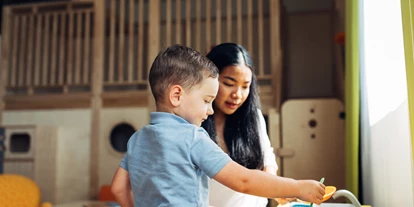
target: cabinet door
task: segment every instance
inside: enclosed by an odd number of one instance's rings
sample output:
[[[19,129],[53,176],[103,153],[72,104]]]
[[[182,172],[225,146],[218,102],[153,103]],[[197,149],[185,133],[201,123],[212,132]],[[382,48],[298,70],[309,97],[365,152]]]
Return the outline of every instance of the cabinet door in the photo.
[[[281,112],[282,123],[282,142],[283,146],[282,150],[289,153],[284,153],[283,162],[283,176],[299,179],[310,179],[319,180],[325,176],[325,184],[335,186],[339,189],[345,188],[345,164],[344,117],[343,112],[344,108],[342,103],[336,99],[294,99],[288,101],[283,104]]]

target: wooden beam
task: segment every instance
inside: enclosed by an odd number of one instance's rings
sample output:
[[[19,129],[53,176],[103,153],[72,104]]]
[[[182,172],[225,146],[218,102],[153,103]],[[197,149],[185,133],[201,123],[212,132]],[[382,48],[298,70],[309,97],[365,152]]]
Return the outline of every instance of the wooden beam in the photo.
[[[48,2],[46,1],[44,2],[32,3],[16,4],[8,6],[11,9],[30,9],[33,7],[52,7],[74,5],[83,5],[86,3],[92,3],[96,0],[72,0],[71,2],[65,1],[60,1],[51,2],[53,1]]]
[[[148,10],[149,19],[148,34],[148,46],[149,44],[147,55],[147,60],[149,67],[151,66],[154,60],[158,54],[160,50],[160,0],[152,0]],[[155,101],[150,91],[150,87],[148,87],[149,92],[148,95],[148,109],[151,113],[151,111],[155,111]]]
[[[117,107],[147,107],[148,105],[148,93],[145,89],[145,91],[137,91],[115,92],[105,92],[102,96],[103,102],[103,106],[104,108]]]
[[[269,115],[269,135],[271,144],[275,151],[282,147],[281,136],[281,118],[280,113],[281,109],[282,79],[282,59],[281,38],[280,29],[281,25],[280,0],[273,0],[269,2],[270,11],[269,18],[270,26],[269,24],[270,32],[270,52],[271,62],[272,88],[275,93],[272,93],[273,99],[273,107],[268,111]],[[279,175],[283,175],[283,164],[282,160],[280,156],[276,156],[276,161],[280,167],[277,173]],[[276,206],[275,199],[270,201],[271,206]],[[249,41],[249,47],[251,47],[251,41]]]
[[[6,94],[6,90],[8,73],[10,56],[10,42],[11,20],[11,11],[10,7],[5,6],[7,7],[3,7],[2,24],[2,32],[1,53],[1,58],[0,79],[0,125],[2,125],[3,118],[3,114],[5,109],[5,103],[4,98]]]
[[[186,46],[191,46],[191,22],[192,18],[191,17],[191,0],[186,0],[185,5],[185,28],[186,36],[185,34],[186,39],[185,42]]]
[[[62,109],[85,108],[90,108],[91,94],[89,93],[78,93],[76,94],[58,94],[50,95],[52,94],[44,95],[33,95],[29,96],[27,95],[5,96],[4,100],[6,104],[6,110],[26,110],[30,109],[34,110],[35,109]]]
[[[50,109],[87,109],[91,107],[91,102],[92,94],[88,92],[86,93],[51,94],[31,95],[6,95],[4,98],[5,110],[27,110]],[[101,97],[102,99],[102,108],[123,107],[148,107],[148,92],[145,90],[141,91],[115,91],[102,93]]]
[[[270,15],[269,19],[270,23],[270,51],[271,61],[271,71],[273,79],[272,84],[274,91],[274,106],[276,110],[276,113],[280,113],[281,102],[282,92],[282,74],[283,76],[282,67],[282,51],[281,46],[280,23],[280,17],[281,19],[280,10],[280,0],[276,0],[274,1],[270,1]]]
[[[95,11],[93,22],[94,25],[93,30],[94,37],[93,38],[93,51],[92,86],[91,111],[91,123],[90,156],[90,191],[89,191],[91,199],[96,199],[98,195],[99,186],[99,140],[101,136],[100,129],[101,121],[100,123],[102,104],[102,100],[101,96],[103,88],[103,79],[104,57],[104,52],[105,18],[105,1],[95,0],[94,5],[94,13]]]

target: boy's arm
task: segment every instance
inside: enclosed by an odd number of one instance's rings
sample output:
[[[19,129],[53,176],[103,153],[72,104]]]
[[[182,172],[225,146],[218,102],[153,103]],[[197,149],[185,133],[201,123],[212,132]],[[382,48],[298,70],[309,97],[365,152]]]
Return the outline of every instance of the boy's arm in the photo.
[[[315,203],[320,204],[324,194],[324,185],[314,180],[295,180],[274,175],[258,170],[250,170],[240,165],[233,161],[231,161],[221,169],[214,177],[215,180],[232,189],[239,192],[258,196],[271,198],[282,197],[298,197],[299,199]]]
[[[134,206],[132,190],[130,182],[129,174],[130,173],[121,167],[118,167],[118,168],[114,176],[111,187],[111,191],[114,195],[118,203],[123,207],[132,207]]]
[[[294,200],[297,198],[274,198],[279,204],[283,205],[289,203],[289,202]],[[277,170],[276,167],[272,166],[267,166],[265,167],[264,167],[263,171],[271,174],[275,175],[277,174]]]
[[[276,167],[272,166],[265,166],[263,170],[263,171],[273,175],[276,175],[277,174],[277,170]]]

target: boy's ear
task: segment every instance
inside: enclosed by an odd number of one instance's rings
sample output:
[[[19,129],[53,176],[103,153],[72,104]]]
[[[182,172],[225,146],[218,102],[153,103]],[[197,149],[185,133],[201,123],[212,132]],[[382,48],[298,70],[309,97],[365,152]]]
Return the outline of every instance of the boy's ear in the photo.
[[[183,89],[182,87],[178,85],[175,85],[171,87],[169,93],[169,100],[171,104],[175,107],[179,106],[181,99],[181,97],[183,93]]]

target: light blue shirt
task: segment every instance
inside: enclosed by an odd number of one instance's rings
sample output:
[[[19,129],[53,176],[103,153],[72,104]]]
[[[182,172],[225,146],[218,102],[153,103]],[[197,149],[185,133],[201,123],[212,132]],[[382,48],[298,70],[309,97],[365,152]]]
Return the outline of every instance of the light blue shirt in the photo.
[[[186,207],[203,206],[209,206],[208,199],[208,177],[213,178],[231,159],[228,155],[221,150],[210,138],[207,132],[202,128],[192,124],[180,117],[170,113],[156,112],[152,112],[150,124],[144,127],[132,135],[128,143],[127,152],[120,165],[129,172],[134,197],[135,207],[175,206]]]

